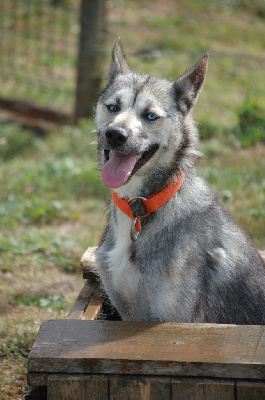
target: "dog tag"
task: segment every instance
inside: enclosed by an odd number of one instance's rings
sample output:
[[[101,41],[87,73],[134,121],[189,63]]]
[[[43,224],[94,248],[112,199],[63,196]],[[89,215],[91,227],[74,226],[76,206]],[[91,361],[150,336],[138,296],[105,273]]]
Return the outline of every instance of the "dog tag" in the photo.
[[[137,221],[137,217],[135,217],[132,224],[130,232],[130,236],[132,241],[134,242],[136,241],[139,234],[140,233],[135,230],[135,226]]]

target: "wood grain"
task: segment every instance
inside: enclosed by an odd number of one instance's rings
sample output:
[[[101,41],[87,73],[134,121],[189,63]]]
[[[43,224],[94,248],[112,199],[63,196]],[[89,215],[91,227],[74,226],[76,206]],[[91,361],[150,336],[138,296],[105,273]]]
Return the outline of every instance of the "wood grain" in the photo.
[[[264,400],[265,398],[265,383],[260,383],[242,382],[238,382],[236,385],[236,391],[237,395],[236,399],[239,400]]]
[[[81,259],[81,265],[83,269],[83,278],[86,279],[90,277],[92,273],[92,279],[95,276],[93,270],[93,269],[95,265],[95,252],[97,248],[98,247],[88,247],[88,248],[83,255]]]
[[[47,384],[47,398],[50,400],[73,400],[71,399],[79,400],[83,400],[83,390],[84,392],[83,385],[84,385],[83,380],[70,376],[62,378],[58,378],[53,376],[49,376]]]
[[[123,376],[117,376],[109,378],[109,399],[112,400],[120,399],[125,400],[171,400],[171,396],[170,379],[162,378],[157,376],[157,379],[129,377]]]
[[[89,269],[93,267],[94,267],[95,263],[95,252],[97,248],[96,246],[92,247],[88,247],[87,249],[81,258],[81,264],[83,268],[87,268]]]
[[[108,379],[102,376],[70,376],[56,375],[52,375],[48,377],[47,388],[47,396],[49,400],[108,400]]]
[[[220,378],[265,379],[265,326],[248,326],[201,324],[188,324],[141,322],[106,321],[55,320],[43,323],[29,356],[28,367],[28,372],[88,373],[149,375],[188,376],[203,376]]]
[[[235,393],[235,382],[202,382],[186,380],[172,380],[171,384],[172,386],[172,400],[236,400]]]
[[[81,259],[81,264],[83,268],[83,269],[88,271],[92,270],[95,265],[95,253],[97,248],[96,246],[94,247],[88,247]],[[265,250],[263,251],[259,251],[261,256],[265,262]]]
[[[101,292],[100,288],[97,288],[91,299],[89,304],[86,309],[81,318],[83,320],[97,320],[98,317],[102,309],[103,301],[102,294],[102,290]]]
[[[85,283],[83,288],[79,294],[77,299],[74,304],[70,313],[67,319],[81,319],[89,304],[91,300],[93,295],[95,292],[97,287],[96,283],[92,280],[91,279],[87,279]]]
[[[264,251],[260,251],[261,256],[265,262],[265,249]]]

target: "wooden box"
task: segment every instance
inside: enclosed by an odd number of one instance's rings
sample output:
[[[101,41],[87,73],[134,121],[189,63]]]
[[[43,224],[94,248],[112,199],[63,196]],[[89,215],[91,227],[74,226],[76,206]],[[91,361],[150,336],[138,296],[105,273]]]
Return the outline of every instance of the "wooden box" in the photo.
[[[207,324],[192,324],[112,321],[96,320],[102,303],[101,294],[88,268],[93,262],[89,249],[82,260],[86,282],[68,318],[64,320],[53,320],[43,323],[30,353],[28,361],[28,382],[30,389],[25,399],[32,400],[143,400],[265,400],[265,326],[246,326]]]

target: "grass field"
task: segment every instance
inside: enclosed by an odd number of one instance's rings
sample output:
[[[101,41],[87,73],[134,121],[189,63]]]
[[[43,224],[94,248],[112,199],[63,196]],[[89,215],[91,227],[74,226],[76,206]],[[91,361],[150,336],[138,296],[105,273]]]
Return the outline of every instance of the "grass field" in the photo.
[[[48,319],[65,317],[82,285],[82,272],[79,265],[79,259],[87,246],[96,244],[104,225],[105,203],[109,195],[108,190],[103,186],[95,159],[96,146],[92,120],[82,121],[78,127],[65,126],[41,136],[22,128],[14,122],[0,120],[0,315],[0,400],[20,399],[26,391],[26,362],[28,354],[41,322]],[[260,249],[265,250],[265,125],[263,104],[265,99],[264,83],[265,51],[263,46],[264,30],[264,15],[262,6],[250,6],[250,2],[211,2],[211,6],[207,6],[205,1],[168,1],[164,2],[152,1],[121,1],[109,2],[108,17],[108,51],[116,37],[121,36],[131,58],[131,64],[138,71],[171,78],[178,76],[205,51],[212,52],[207,80],[196,110],[202,138],[200,149],[206,156],[198,162],[199,171],[220,193],[221,199],[237,221],[247,232]]]

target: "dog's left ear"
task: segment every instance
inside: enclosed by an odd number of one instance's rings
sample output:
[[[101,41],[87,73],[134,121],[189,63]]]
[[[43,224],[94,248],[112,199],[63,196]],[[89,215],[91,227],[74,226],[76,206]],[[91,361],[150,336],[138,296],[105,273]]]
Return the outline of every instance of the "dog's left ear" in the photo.
[[[193,66],[181,77],[176,81],[174,83],[174,88],[177,105],[180,111],[184,114],[188,113],[191,109],[197,102],[198,96],[202,89],[205,80],[207,69],[208,64],[209,54],[207,53]]]
[[[124,53],[121,42],[120,38],[119,38],[114,45],[112,52],[112,63],[108,73],[108,78],[109,80],[113,80],[118,74],[125,74],[130,73],[130,68],[126,59],[125,53]]]

